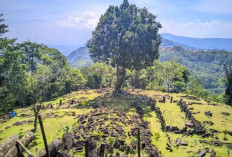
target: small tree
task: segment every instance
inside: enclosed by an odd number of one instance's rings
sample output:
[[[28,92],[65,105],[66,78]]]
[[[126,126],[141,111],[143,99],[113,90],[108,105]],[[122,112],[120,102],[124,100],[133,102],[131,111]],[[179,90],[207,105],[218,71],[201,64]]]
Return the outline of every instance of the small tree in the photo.
[[[155,21],[156,17],[145,8],[141,9],[138,8],[134,5],[129,4],[127,0],[124,0],[120,6],[110,6],[107,10],[104,15],[102,15],[97,26],[95,30],[92,34],[92,38],[86,44],[89,50],[91,57],[94,61],[105,62],[110,62],[113,66],[117,67],[117,81],[115,89],[117,93],[122,91],[121,89],[124,82],[126,78],[126,69],[141,69],[148,66],[152,65],[154,60],[158,58],[159,54],[158,49],[161,42],[161,38],[157,31],[161,28],[161,24]]]
[[[35,103],[33,106],[34,115],[35,117],[34,124],[34,128],[33,132],[36,132],[37,131],[37,127],[38,115],[40,111],[41,107],[41,105],[37,105],[37,107]]]

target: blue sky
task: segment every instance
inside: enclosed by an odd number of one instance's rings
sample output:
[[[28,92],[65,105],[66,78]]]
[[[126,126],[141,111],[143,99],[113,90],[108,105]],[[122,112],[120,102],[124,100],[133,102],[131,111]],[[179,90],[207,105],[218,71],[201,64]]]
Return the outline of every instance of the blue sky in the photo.
[[[9,27],[9,32],[5,35],[10,38],[18,38],[18,42],[20,42],[28,40],[34,42],[43,43],[57,48],[67,54],[69,52],[81,46],[85,45],[85,42],[91,37],[91,33],[94,29],[100,16],[105,12],[109,5],[118,5],[122,3],[122,0],[115,0],[113,1],[107,0],[29,0],[0,0],[0,13],[4,13],[5,22]],[[151,12],[157,15],[157,19],[163,26],[159,33],[169,33],[186,36],[202,38],[232,38],[232,0],[129,0],[129,2],[135,4],[139,7],[146,7]]]

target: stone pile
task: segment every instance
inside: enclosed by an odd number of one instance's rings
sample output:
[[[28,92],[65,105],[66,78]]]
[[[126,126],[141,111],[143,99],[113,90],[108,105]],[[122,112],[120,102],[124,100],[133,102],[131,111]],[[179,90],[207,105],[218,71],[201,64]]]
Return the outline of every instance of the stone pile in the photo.
[[[94,155],[92,156],[101,156],[102,152],[111,152],[115,149],[120,150],[122,154],[118,155],[128,155],[133,150],[137,150],[137,142],[133,140],[137,137],[138,129],[140,129],[141,145],[141,149],[145,150],[147,154],[152,153],[156,154],[158,157],[160,153],[156,147],[152,143],[151,139],[152,135],[148,128],[148,122],[143,120],[140,115],[131,115],[129,116],[123,112],[121,112],[116,109],[112,110],[104,109],[103,113],[98,110],[94,110],[87,114],[80,115],[76,116],[78,117],[77,123],[73,124],[73,142],[72,146],[73,152],[82,152],[86,143],[86,139],[94,142],[87,142],[92,143],[92,147],[87,151],[91,151]],[[115,139],[114,145],[110,146],[106,141],[107,137],[111,137]],[[126,139],[131,139],[130,144],[126,143]],[[126,128],[129,126],[131,126],[129,132]],[[68,141],[72,141],[70,136]],[[66,148],[70,148],[70,146]]]
[[[7,113],[6,113],[2,115],[0,115],[0,123],[3,123],[7,121],[12,118],[11,113],[11,112]]]
[[[184,95],[185,96],[181,96],[181,98],[185,98],[191,100],[200,101],[200,98],[194,96]]]
[[[181,111],[184,112],[187,118],[188,120],[189,118],[190,123],[188,124],[187,122],[186,126],[192,128],[192,130],[189,130],[188,133],[193,134],[204,135],[206,134],[206,130],[205,128],[200,121],[196,120],[192,113],[189,109],[187,104],[182,99],[176,104],[179,106],[180,106]]]

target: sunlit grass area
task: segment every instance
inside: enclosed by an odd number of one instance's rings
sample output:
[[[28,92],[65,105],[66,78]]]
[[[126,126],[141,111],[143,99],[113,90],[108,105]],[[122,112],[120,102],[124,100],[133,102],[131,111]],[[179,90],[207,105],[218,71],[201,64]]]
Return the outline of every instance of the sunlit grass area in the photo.
[[[74,92],[58,98],[54,100],[42,103],[46,106],[49,102],[53,105],[54,109],[41,110],[40,114],[42,115],[44,127],[48,143],[51,143],[54,138],[61,138],[64,132],[64,126],[68,125],[70,126],[76,122],[75,116],[72,116],[73,112],[76,115],[87,113],[94,109],[91,107],[99,108],[102,103],[105,108],[111,109],[115,108],[122,112],[126,112],[127,116],[136,114],[136,109],[132,107],[131,103],[140,95],[151,97],[155,95],[167,95],[172,96],[174,100],[180,100],[184,94],[179,94],[150,91],[142,91],[131,96],[131,99],[127,99],[117,98],[109,94],[104,96],[104,95],[93,90],[83,91]],[[200,142],[202,140],[209,141],[214,141],[217,139],[210,137],[206,138],[196,135],[191,135],[187,136],[183,134],[177,134],[169,132],[164,132],[161,130],[161,126],[155,112],[151,110],[151,106],[141,103],[140,105],[144,111],[143,119],[149,122],[149,129],[152,134],[152,143],[160,150],[163,157],[168,157],[172,156],[181,157],[192,157],[200,150],[207,148],[211,148],[215,150],[218,156],[223,157],[227,155],[227,148],[224,146],[218,147]],[[223,133],[224,130],[232,131],[232,112],[232,108],[224,104],[220,104],[216,106],[210,105],[202,99],[199,101],[202,105],[193,104],[188,106],[193,108],[192,112],[197,113],[193,116],[201,122],[208,121],[215,123],[211,126],[205,123],[206,130],[213,129],[220,131],[213,136],[217,137],[220,141],[232,143],[232,137]],[[20,139],[28,131],[32,130],[34,126],[33,122],[17,126],[13,126],[13,123],[31,120],[34,121],[34,114],[31,106],[26,108],[16,109],[17,116],[1,124],[0,125],[0,130],[4,130],[0,134],[0,143],[3,143],[10,135],[19,135]],[[180,107],[175,103],[170,103],[170,99],[167,99],[166,103],[158,103],[156,104],[161,110],[167,125],[180,127],[180,129],[184,127],[185,123],[188,122],[183,112],[181,112]],[[37,151],[43,149],[44,145],[39,124],[36,134],[35,132],[36,139],[29,144],[28,149],[32,154],[36,154]],[[178,137],[181,137],[181,140],[188,142],[188,146],[176,146],[175,142]],[[129,132],[133,126],[121,124],[125,132]],[[166,143],[170,144],[173,150],[173,153],[166,149]],[[73,99],[79,102],[68,107],[69,103]],[[212,112],[213,116],[211,117],[204,115],[208,111]],[[57,108],[57,104],[59,104],[61,99],[64,104],[59,108]],[[79,153],[75,153],[75,156],[84,156],[84,152]],[[128,136],[124,140],[129,144],[131,140]],[[182,99],[188,103],[194,101],[184,98]],[[227,116],[220,113],[227,112],[231,114],[231,115]],[[104,123],[105,126],[112,122],[109,120]],[[21,117],[22,113],[28,116],[26,117]],[[228,141],[223,141],[225,135]],[[86,104],[84,107],[82,104],[83,100]],[[206,156],[207,157],[211,156],[208,152]],[[5,129],[8,125],[11,128]],[[146,154],[143,150],[141,154]],[[72,150],[68,153],[72,154]],[[54,115],[50,117],[47,115]],[[113,152],[116,153],[118,149]],[[170,142],[168,138],[168,137],[170,137]]]

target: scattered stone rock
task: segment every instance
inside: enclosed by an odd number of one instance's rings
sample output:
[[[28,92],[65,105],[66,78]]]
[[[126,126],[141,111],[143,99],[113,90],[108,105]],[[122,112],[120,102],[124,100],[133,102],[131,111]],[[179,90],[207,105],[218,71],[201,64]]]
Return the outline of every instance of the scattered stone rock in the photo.
[[[198,152],[198,157],[202,157],[206,155],[207,151],[206,150],[202,150]]]
[[[29,144],[29,143],[35,139],[35,136],[33,132],[30,131],[28,132],[24,135],[22,139],[20,139],[20,141],[26,148]],[[4,157],[13,157],[17,156],[18,152],[17,147],[16,149],[16,145],[14,145],[7,153]],[[23,152],[23,150],[20,146],[20,151]]]
[[[205,115],[210,117],[214,116],[212,115],[214,114],[209,111],[205,112]]]
[[[63,152],[58,152],[57,155],[57,157],[74,157],[74,156],[62,151]]]
[[[170,146],[167,142],[166,144],[166,149],[170,151],[171,153],[173,150],[171,146],[171,144]]]
[[[211,126],[214,125],[214,122],[210,121],[204,121],[203,124],[207,124]]]
[[[227,112],[221,112],[221,114],[226,116],[230,116],[231,114]]]
[[[56,156],[62,145],[62,144],[61,140],[59,140],[55,138],[52,142],[48,147],[50,155],[50,157],[56,157]],[[47,150],[43,149],[41,150],[40,150],[37,156],[38,157],[46,157],[47,155],[46,156],[46,151]]]
[[[65,151],[69,151],[73,146],[73,134],[71,133],[65,133],[64,135],[63,133],[62,142],[62,150]]]
[[[4,157],[10,149],[16,145],[16,140],[20,139],[19,138],[17,135],[13,135],[13,136],[8,137],[5,141],[0,147],[0,157]]]
[[[9,129],[10,127],[11,126],[6,126],[5,129]]]

